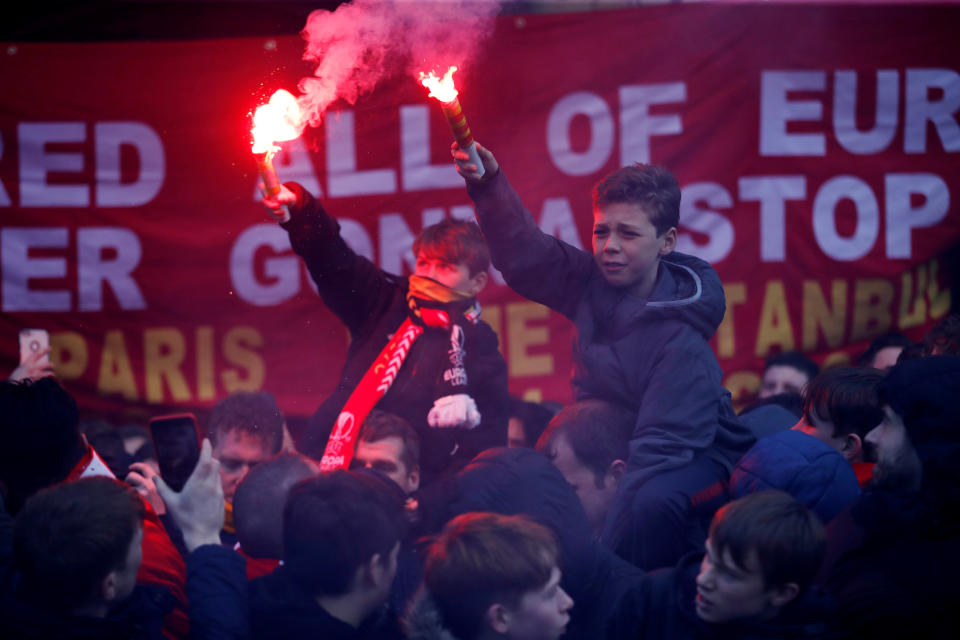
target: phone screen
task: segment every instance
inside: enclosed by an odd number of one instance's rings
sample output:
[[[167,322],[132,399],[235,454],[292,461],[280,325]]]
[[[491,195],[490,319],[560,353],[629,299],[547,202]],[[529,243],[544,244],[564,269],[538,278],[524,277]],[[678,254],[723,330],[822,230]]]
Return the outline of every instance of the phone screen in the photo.
[[[160,469],[160,475],[169,487],[175,491],[180,492],[193,471],[199,459],[200,449],[196,419],[192,414],[180,414],[176,415],[156,417],[151,420],[149,425]]]
[[[20,358],[21,365],[32,355],[37,352],[44,350],[50,346],[49,333],[43,329],[22,329],[19,334]],[[49,356],[45,356],[38,365],[45,366],[49,361]]]

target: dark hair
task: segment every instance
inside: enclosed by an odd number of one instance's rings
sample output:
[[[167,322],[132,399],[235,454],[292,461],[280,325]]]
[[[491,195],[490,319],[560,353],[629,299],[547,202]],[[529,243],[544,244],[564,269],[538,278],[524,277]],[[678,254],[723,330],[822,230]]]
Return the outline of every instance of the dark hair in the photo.
[[[525,401],[515,396],[510,396],[509,403],[509,418],[518,418],[522,427],[527,447],[534,447],[546,428],[550,421],[558,412],[540,403]]]
[[[246,392],[242,391],[233,393],[221,400],[214,406],[210,418],[208,436],[212,445],[216,446],[220,438],[230,431],[238,430],[256,437],[262,441],[272,455],[278,453],[282,447],[284,417],[277,406],[273,395],[265,392]]]
[[[290,488],[301,481],[315,476],[320,469],[310,460],[296,453],[282,453],[253,467],[236,488],[233,503],[233,511],[236,536],[246,554],[253,557],[278,559],[282,558],[283,542],[282,528],[284,507]]]
[[[361,441],[373,443],[389,437],[399,437],[402,441],[401,460],[409,472],[420,465],[420,443],[419,436],[412,426],[403,418],[394,414],[378,410],[372,410],[362,424],[358,437],[358,443]]]
[[[450,521],[429,548],[425,562],[424,582],[441,615],[443,623],[455,637],[467,640],[477,637],[483,629],[485,612],[495,602],[514,608],[525,593],[543,588],[549,581],[558,559],[558,548],[552,533],[545,527],[522,515],[507,516],[493,513],[473,513],[461,514]]]
[[[452,264],[466,264],[471,277],[488,269],[490,265],[490,256],[489,251],[478,225],[471,221],[447,218],[438,223],[426,227],[415,238],[412,249],[415,256],[422,253],[427,256],[439,258]]]
[[[593,472],[597,488],[603,488],[605,476],[611,464],[618,459],[626,461],[629,455],[628,445],[636,420],[635,413],[619,405],[596,399],[592,399],[575,403],[564,408],[554,417],[537,443],[537,450],[543,452],[559,434],[566,439],[578,461]]]
[[[47,377],[35,381],[27,380],[22,382],[0,381],[0,439],[0,483],[6,487],[6,503],[8,512],[15,515],[29,497],[39,490],[63,480],[85,455],[86,447],[78,428],[78,408],[74,399],[55,379]]]
[[[284,511],[283,525],[284,559],[286,569],[297,583],[311,595],[338,595],[346,593],[357,569],[377,553],[384,562],[405,531],[405,517],[400,493],[390,490],[386,483],[370,474],[338,470],[299,483],[290,490]]]
[[[834,438],[853,433],[862,439],[883,420],[884,415],[877,390],[880,382],[884,377],[884,373],[876,369],[863,367],[846,367],[827,370],[809,382],[804,393],[804,417],[808,424],[813,424],[813,415],[834,425]]]
[[[806,374],[810,381],[820,373],[820,367],[813,360],[798,351],[785,351],[768,356],[765,362],[764,371],[774,366],[786,366],[791,367]]]
[[[875,338],[864,352],[858,357],[857,362],[860,366],[872,366],[873,360],[880,351],[886,348],[893,347],[900,347],[904,348],[913,344],[911,340],[902,334],[894,332],[891,332]]]
[[[93,477],[65,483],[40,491],[26,502],[15,521],[13,543],[15,564],[20,573],[24,598],[62,612],[86,604],[96,597],[99,585],[109,572],[124,568],[131,543],[142,524],[145,510],[142,499],[130,488],[111,478]]]
[[[755,552],[766,588],[796,582],[802,591],[807,588],[816,576],[826,551],[826,536],[823,525],[815,515],[790,495],[780,491],[761,491],[733,501],[722,507],[714,517],[709,530],[709,539],[714,552],[722,557],[728,549],[733,561],[741,568],[745,568],[749,557]]]
[[[960,314],[950,314],[945,317],[924,336],[925,355],[960,355]]]
[[[630,203],[642,205],[659,237],[670,229],[679,226],[679,212],[681,193],[677,180],[671,172],[663,167],[636,163],[609,174],[594,187],[592,196],[594,208],[616,203]]]

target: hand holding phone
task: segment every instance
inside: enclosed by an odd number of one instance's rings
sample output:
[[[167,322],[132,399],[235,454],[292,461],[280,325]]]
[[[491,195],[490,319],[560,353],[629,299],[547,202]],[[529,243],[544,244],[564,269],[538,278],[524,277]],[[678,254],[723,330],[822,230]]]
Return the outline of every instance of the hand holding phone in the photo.
[[[42,329],[24,329],[19,332],[20,363],[10,376],[10,380],[17,381],[28,379],[37,379],[54,375],[54,370],[49,358],[50,350],[50,344],[49,333]]]
[[[155,417],[149,421],[149,426],[159,465],[161,477],[169,488],[176,492],[180,492],[196,466],[200,456],[200,444],[196,419],[191,413]]]

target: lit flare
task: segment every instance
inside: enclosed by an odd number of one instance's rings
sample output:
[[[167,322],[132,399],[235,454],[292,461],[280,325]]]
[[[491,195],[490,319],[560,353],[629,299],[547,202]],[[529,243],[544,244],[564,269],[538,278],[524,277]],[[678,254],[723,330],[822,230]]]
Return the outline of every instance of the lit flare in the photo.
[[[458,146],[468,154],[470,162],[476,166],[479,176],[484,175],[484,168],[476,149],[476,145],[470,128],[463,113],[458,97],[458,93],[453,81],[453,74],[459,69],[455,66],[451,66],[441,79],[433,72],[428,73],[420,72],[419,76],[421,84],[429,90],[429,96],[438,99]]]
[[[266,195],[275,196],[280,190],[280,183],[273,165],[273,157],[281,148],[275,143],[291,140],[299,136],[302,129],[302,115],[296,99],[290,92],[280,89],[273,94],[268,103],[257,107],[253,117],[254,125],[252,130],[253,140],[252,151],[256,157],[259,171],[264,183]]]

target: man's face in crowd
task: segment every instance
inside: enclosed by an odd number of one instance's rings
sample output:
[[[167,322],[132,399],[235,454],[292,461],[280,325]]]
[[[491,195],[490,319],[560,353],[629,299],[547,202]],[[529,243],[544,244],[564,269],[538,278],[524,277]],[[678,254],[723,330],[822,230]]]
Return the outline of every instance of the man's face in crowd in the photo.
[[[887,370],[894,366],[903,350],[903,346],[890,346],[879,350],[875,355],[871,363],[871,367],[881,370]]]
[[[648,214],[639,203],[610,203],[594,208],[593,249],[596,262],[608,283],[616,287],[638,287],[651,286],[655,279],[660,257],[670,252],[676,244],[676,230],[672,229],[659,236]]]
[[[783,393],[795,393],[800,394],[809,381],[808,375],[791,366],[783,365],[773,365],[765,370],[763,376],[758,398],[762,399]]]
[[[616,493],[617,484],[612,477],[604,477],[604,487],[598,488],[594,472],[580,462],[563,434],[558,434],[544,452],[574,489],[586,513],[589,524],[594,534],[599,535],[603,527],[607,512]]]
[[[527,447],[526,435],[524,430],[522,421],[518,418],[514,416],[509,418],[508,427],[508,439],[507,446],[510,448],[518,448]]]
[[[220,462],[220,475],[223,487],[224,497],[227,502],[232,503],[236,488],[252,467],[270,458],[272,453],[263,439],[240,429],[232,429],[221,433],[211,455]]]
[[[560,586],[561,573],[558,568],[553,567],[550,578],[544,587],[539,590],[525,593],[516,608],[509,609],[509,628],[505,636],[514,640],[555,640],[564,634],[570,617],[568,612],[574,604],[572,599]]]
[[[372,442],[362,440],[358,442],[357,448],[351,467],[356,468],[369,468],[381,472],[395,482],[408,495],[415,491],[419,488],[419,468],[408,469],[403,460],[404,447],[402,438],[398,436],[391,436]]]
[[[774,592],[765,586],[756,553],[749,554],[746,559],[746,566],[739,566],[734,562],[729,549],[725,549],[722,556],[718,555],[708,539],[706,545],[706,551],[696,581],[697,592],[695,606],[697,616],[704,621],[710,623],[723,623],[741,619],[756,617],[764,617],[774,612]]]
[[[877,463],[873,470],[872,485],[894,489],[904,489],[919,488],[922,480],[922,464],[909,439],[906,429],[900,416],[888,406],[884,406],[884,418],[879,425],[869,432],[864,440],[869,444]]]
[[[486,283],[487,276],[486,272],[481,272],[473,276],[470,275],[470,271],[466,264],[448,262],[438,257],[431,256],[422,251],[417,256],[413,275],[429,278],[438,282],[453,290],[473,296],[480,292]]]

